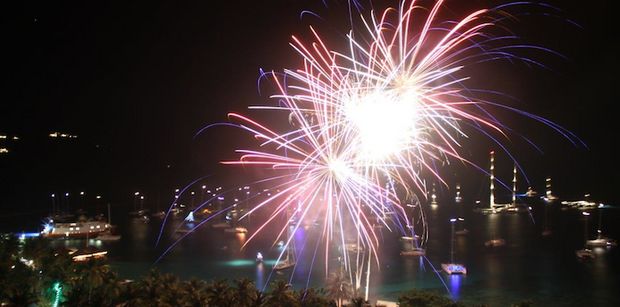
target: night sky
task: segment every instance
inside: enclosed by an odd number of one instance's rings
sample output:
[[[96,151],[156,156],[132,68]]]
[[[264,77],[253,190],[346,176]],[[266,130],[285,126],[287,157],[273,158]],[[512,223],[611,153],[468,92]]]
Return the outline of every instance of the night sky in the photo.
[[[194,139],[194,133],[208,124],[224,121],[228,111],[244,111],[247,105],[273,103],[267,96],[274,91],[268,83],[258,88],[259,69],[278,70],[299,65],[299,58],[288,45],[291,33],[308,37],[308,24],[317,25],[330,41],[340,42],[347,29],[345,0],[310,1],[267,1],[202,1],[163,2],[155,1],[18,1],[3,3],[0,32],[2,39],[0,101],[0,133],[20,136],[12,156],[0,156],[0,206],[13,207],[23,200],[34,206],[53,191],[88,189],[123,195],[135,189],[166,189],[209,173],[238,178],[238,169],[220,168],[217,161],[235,157],[233,149],[247,144],[243,133],[229,129],[216,129]],[[582,2],[554,1],[563,10],[561,17],[525,16],[513,27],[525,42],[542,45],[562,53],[567,59],[546,55],[534,55],[548,66],[549,70],[508,63],[483,64],[474,76],[478,85],[501,90],[519,99],[514,106],[550,119],[572,131],[588,144],[588,149],[574,146],[545,126],[507,114],[503,118],[508,125],[530,137],[546,151],[542,155],[522,144],[513,144],[518,158],[540,191],[544,188],[544,176],[552,176],[560,194],[576,197],[589,192],[596,198],[617,204],[614,193],[618,186],[617,121],[611,105],[616,102],[619,44],[610,1]],[[464,152],[485,166],[489,145],[481,141]],[[71,144],[61,144],[46,137],[52,130],[76,134],[80,137]],[[460,1],[447,1],[449,11],[458,12],[465,8]],[[300,16],[301,10],[312,10],[329,21]],[[491,6],[502,2],[472,1],[471,7]],[[502,162],[508,176],[511,166],[506,157]],[[563,19],[572,19],[583,28],[577,27]]]

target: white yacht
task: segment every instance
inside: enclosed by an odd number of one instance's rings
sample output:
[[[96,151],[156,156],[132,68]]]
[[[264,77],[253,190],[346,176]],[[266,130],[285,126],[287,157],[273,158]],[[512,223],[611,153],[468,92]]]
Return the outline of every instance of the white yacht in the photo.
[[[294,267],[296,263],[295,258],[295,247],[294,240],[289,240],[292,236],[292,228],[295,226],[287,225],[288,228],[287,233],[287,241],[290,242],[286,245],[286,249],[284,252],[284,257],[279,260],[273,267],[274,270],[279,271]]]
[[[592,250],[588,249],[580,249],[582,250],[578,250],[575,252],[577,257],[580,259],[586,260],[595,258],[595,255]]]
[[[450,275],[459,274],[467,274],[467,269],[463,264],[455,263],[454,258],[454,241],[455,223],[458,219],[453,218],[450,219],[451,225],[451,244],[450,263],[442,263],[441,266],[443,271]]]
[[[41,233],[42,236],[48,238],[94,238],[101,234],[110,230],[111,226],[107,223],[99,221],[89,221],[70,223],[55,223],[52,220],[44,225],[44,229]]]
[[[490,247],[497,247],[504,246],[506,243],[504,239],[499,238],[497,239],[492,239],[485,242],[485,246]]]
[[[449,263],[445,264],[441,264],[442,270],[446,272],[446,273],[450,275],[459,274],[463,275],[467,274],[467,270],[465,266],[461,264]]]
[[[599,229],[599,234],[597,238],[592,240],[587,240],[585,244],[589,247],[610,247],[617,246],[617,242],[613,239],[602,236],[600,231]]]
[[[561,204],[571,208],[574,208],[582,210],[587,210],[596,208],[600,205],[595,202],[591,202],[586,200],[580,200],[576,201],[562,201]]]

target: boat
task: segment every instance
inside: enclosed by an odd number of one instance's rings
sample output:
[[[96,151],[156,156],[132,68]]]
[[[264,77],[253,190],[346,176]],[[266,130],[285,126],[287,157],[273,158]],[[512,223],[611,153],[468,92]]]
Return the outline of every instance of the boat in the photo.
[[[584,248],[576,251],[575,253],[578,258],[583,260],[587,260],[595,258],[595,255],[592,250],[589,249],[587,245],[588,237],[588,219],[591,213],[587,212],[581,212],[584,217],[584,230],[585,244]]]
[[[499,204],[495,203],[495,198],[494,193],[495,187],[494,164],[494,151],[490,151],[490,167],[489,172],[490,186],[489,203],[489,207],[483,208],[477,208],[474,210],[483,214],[494,214],[502,212],[508,204]]]
[[[459,274],[462,275],[466,275],[467,271],[466,267],[461,264],[449,263],[447,264],[441,264],[441,267],[443,271],[450,275],[455,275]]]
[[[91,221],[68,223],[55,223],[51,221],[45,224],[41,236],[48,238],[94,238],[101,234],[110,230],[111,226],[107,223],[99,221]]]
[[[107,222],[110,227],[108,227],[107,231],[100,233],[97,237],[98,240],[105,241],[117,241],[121,239],[121,235],[115,234],[116,230],[116,227],[112,225],[111,220],[111,212],[110,203],[108,203],[107,206],[108,214],[108,218]]]
[[[101,234],[100,233],[97,237],[96,236],[97,240],[106,241],[117,241],[121,239],[121,235],[116,235],[111,232],[112,231],[108,231]]]
[[[88,261],[92,259],[98,259],[105,258],[108,252],[104,250],[98,249],[91,246],[89,246],[83,249],[80,249],[73,253],[71,254],[73,262],[81,262]]]
[[[536,197],[538,194],[538,192],[532,189],[534,188],[530,187],[532,186],[528,187],[528,189],[525,194],[526,197],[531,197],[529,198]]]
[[[227,228],[224,230],[225,232],[234,233],[247,233],[248,231],[245,227],[241,227],[239,226],[240,227],[235,227]]]
[[[458,219],[454,218],[450,219],[451,225],[451,242],[450,263],[441,263],[441,267],[443,271],[450,275],[460,274],[464,275],[467,274],[467,269],[463,264],[455,263],[454,258],[454,241],[455,227],[455,223]]]
[[[581,210],[588,210],[596,208],[600,207],[598,206],[600,205],[595,202],[593,202],[585,200],[579,200],[575,201],[562,201],[561,204],[567,207],[571,208],[575,208]]]
[[[132,211],[128,213],[128,214],[133,217],[139,218],[142,217],[146,217],[149,211],[148,209],[140,209],[142,210]]]
[[[415,247],[409,250],[404,250],[400,252],[400,255],[403,256],[425,256],[426,252],[427,251],[423,248],[419,247]]]
[[[459,204],[460,203],[462,202],[462,198],[460,190],[460,184],[457,184],[456,186],[456,190],[455,203]]]
[[[403,256],[424,256],[426,253],[425,249],[418,245],[419,236],[417,235],[412,236],[414,237],[409,236],[405,236],[401,237],[401,241],[402,240],[404,244],[403,243],[404,248],[401,250],[400,255]]]
[[[433,185],[431,197],[431,204],[430,202],[431,208],[436,209],[437,207],[438,206],[436,193],[434,183],[433,184]]]
[[[602,231],[602,213],[603,207],[599,205],[599,212],[598,217],[599,217],[597,233],[597,238],[592,240],[586,240],[586,246],[591,247],[612,247],[617,245],[617,242],[613,239],[603,236]]]
[[[499,238],[497,239],[492,239],[485,242],[485,246],[490,247],[497,247],[504,246],[506,243],[504,239]]]
[[[511,202],[505,206],[504,211],[510,213],[515,213],[528,212],[532,209],[526,204],[520,203],[517,200],[517,192],[516,194],[517,186],[517,167],[516,162],[513,167],[512,194]],[[528,192],[533,191],[531,192],[536,193],[529,186]],[[526,194],[527,196],[527,191]]]
[[[551,178],[547,177],[549,178],[546,178],[546,185],[545,196],[542,197],[543,200],[547,202],[553,202],[557,200],[559,198],[554,195],[553,194],[551,190]]]
[[[166,212],[164,211],[158,211],[153,213],[152,212],[151,217],[156,218],[160,218],[160,219],[165,217],[166,216]]]
[[[592,240],[587,240],[585,244],[589,247],[610,247],[617,246],[617,242],[613,239],[602,236],[599,229],[599,234],[597,238]]]
[[[592,250],[585,248],[587,249],[582,249],[578,250],[575,252],[577,257],[580,259],[585,260],[594,259],[595,257],[595,255]]]
[[[283,260],[281,256],[279,260],[274,266],[273,269],[277,271],[285,270],[294,267],[296,263],[295,256],[295,247],[294,240],[291,240],[292,234],[292,230],[294,226],[288,224],[287,235],[287,239],[288,245],[286,243]]]

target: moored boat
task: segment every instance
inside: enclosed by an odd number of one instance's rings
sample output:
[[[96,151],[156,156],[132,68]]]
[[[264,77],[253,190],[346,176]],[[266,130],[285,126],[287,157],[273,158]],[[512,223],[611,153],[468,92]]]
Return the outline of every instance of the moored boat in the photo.
[[[107,223],[99,221],[90,221],[70,223],[55,223],[51,220],[50,223],[45,224],[41,236],[48,238],[94,238],[101,234],[110,230],[111,226]]]

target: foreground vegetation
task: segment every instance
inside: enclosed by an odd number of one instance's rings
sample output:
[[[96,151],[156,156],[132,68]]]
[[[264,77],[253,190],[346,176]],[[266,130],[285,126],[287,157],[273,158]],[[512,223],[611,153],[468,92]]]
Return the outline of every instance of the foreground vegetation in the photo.
[[[208,282],[198,279],[182,280],[171,274],[162,274],[155,270],[150,272],[140,280],[130,281],[120,279],[104,260],[93,260],[79,263],[73,262],[67,252],[50,248],[48,241],[40,238],[27,240],[21,243],[13,235],[0,238],[0,306],[188,306],[249,307],[272,306],[291,307],[320,306],[370,306],[361,298],[356,296],[346,278],[336,274],[329,278],[324,289],[311,288],[302,290],[294,290],[285,281],[273,281],[268,292],[261,292],[250,279],[244,279],[233,281],[219,280]],[[452,301],[441,294],[413,290],[401,295],[398,300],[400,306],[465,306],[460,303]],[[520,304],[517,306],[528,306],[528,304]]]

